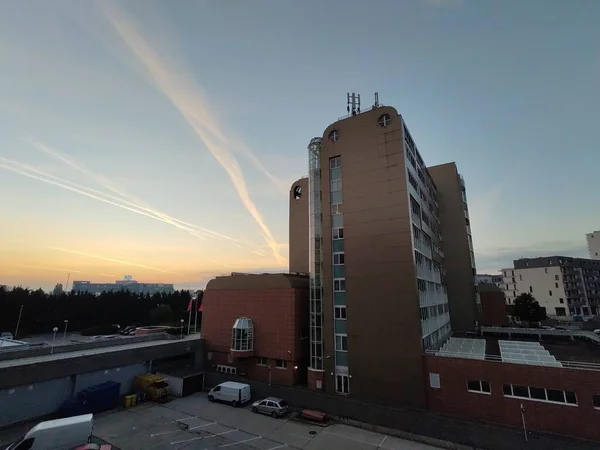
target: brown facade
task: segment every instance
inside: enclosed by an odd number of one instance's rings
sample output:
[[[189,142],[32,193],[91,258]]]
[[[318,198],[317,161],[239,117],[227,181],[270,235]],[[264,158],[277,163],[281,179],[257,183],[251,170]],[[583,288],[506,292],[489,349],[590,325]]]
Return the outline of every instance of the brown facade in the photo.
[[[432,356],[424,356],[425,369],[428,374],[439,374],[440,385],[439,389],[432,388],[427,380],[428,405],[433,411],[478,420],[518,427],[522,427],[521,405],[525,408],[524,417],[527,429],[573,436],[600,442],[600,410],[593,407],[593,395],[600,394],[600,371],[535,366]],[[506,384],[574,392],[576,396],[576,404],[569,404],[510,397],[506,397],[502,388]],[[467,388],[468,380],[483,381],[489,383],[491,390],[490,394],[471,392]]]
[[[485,326],[504,326],[508,324],[506,304],[506,301],[504,293],[500,288],[495,285],[486,283],[480,283],[479,285],[481,308],[481,312],[479,318],[479,324]]]
[[[301,178],[293,183],[290,189],[289,196],[289,271],[297,273],[309,273],[309,226],[308,185],[308,178]]]
[[[285,274],[233,274],[227,277],[218,277],[209,282],[203,296],[203,314],[202,333],[205,340],[208,370],[215,370],[220,366],[232,367],[236,369],[237,374],[259,381],[270,381],[275,384],[291,385],[306,382],[306,376],[308,352],[308,277]],[[237,319],[244,317],[251,319],[253,324],[253,345],[250,351],[240,352],[232,351],[232,328]]]
[[[438,193],[439,211],[443,241],[444,258],[447,276],[446,280],[451,323],[453,331],[473,331],[477,318],[476,292],[474,261],[470,236],[467,232],[468,219],[465,215],[466,201],[464,201],[461,180],[454,162],[430,167],[428,170],[436,185]]]
[[[345,302],[347,310],[347,364],[351,396],[389,403],[401,403],[424,406],[425,398],[422,381],[420,312],[413,255],[409,201],[407,190],[402,118],[393,107],[381,107],[334,123],[325,130],[321,150],[321,158],[323,229],[323,322],[325,366],[325,391],[335,392],[334,301],[333,297],[332,234],[329,163],[331,158],[340,156],[343,187],[343,220],[345,263]],[[379,125],[377,119],[387,113],[392,119],[385,128]],[[334,129],[338,137],[335,143],[329,136]]]

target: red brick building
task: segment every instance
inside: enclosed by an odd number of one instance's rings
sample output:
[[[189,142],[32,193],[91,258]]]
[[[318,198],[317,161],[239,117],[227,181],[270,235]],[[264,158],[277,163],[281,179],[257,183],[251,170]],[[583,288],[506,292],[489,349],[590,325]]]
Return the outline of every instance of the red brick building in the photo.
[[[309,322],[308,296],[309,283],[308,276],[299,274],[234,274],[230,276],[217,277],[209,282],[203,296],[202,334],[206,343],[207,368],[246,377],[250,379],[285,385],[301,384],[306,382],[308,359],[308,336]]]
[[[479,320],[479,324],[485,326],[503,326],[508,324],[505,293],[500,288],[493,284],[487,283],[480,283],[479,286],[481,309]]]
[[[527,429],[577,437],[600,442],[600,372],[598,368],[589,370],[578,368],[550,367],[494,361],[427,355],[424,358],[425,371],[428,375],[425,386],[428,399],[428,408],[433,411],[481,421],[522,427],[524,418]],[[521,404],[525,409],[521,417]]]

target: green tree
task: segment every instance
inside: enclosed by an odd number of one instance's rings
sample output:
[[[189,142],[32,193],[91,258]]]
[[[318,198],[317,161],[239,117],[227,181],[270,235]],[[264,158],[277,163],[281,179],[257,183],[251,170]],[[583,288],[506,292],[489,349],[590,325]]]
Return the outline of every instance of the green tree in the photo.
[[[546,314],[545,309],[540,306],[533,296],[529,293],[522,293],[514,300],[513,315],[517,317],[522,321],[529,322],[537,322],[546,319]]]
[[[166,304],[161,304],[163,305],[158,305],[149,312],[149,317],[151,325],[168,325],[172,323],[174,317],[172,309],[170,305]]]

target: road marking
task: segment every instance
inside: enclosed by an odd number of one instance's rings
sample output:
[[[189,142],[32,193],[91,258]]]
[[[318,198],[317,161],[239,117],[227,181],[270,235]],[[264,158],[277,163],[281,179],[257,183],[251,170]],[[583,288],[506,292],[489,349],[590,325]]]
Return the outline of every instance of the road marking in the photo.
[[[287,444],[282,444],[284,445],[278,445],[280,446],[273,447],[267,450],[274,450],[279,449],[285,447],[287,447]]]
[[[196,426],[189,428],[186,430],[185,431],[193,430],[199,428],[201,428],[217,424],[217,422],[210,422],[212,423],[208,423]],[[180,430],[183,431],[185,430]]]
[[[190,420],[198,418],[199,417],[193,416],[189,416],[179,419],[174,420],[171,422],[182,422],[188,420]]]
[[[382,447],[383,443],[384,443],[388,436],[386,434],[380,443],[379,442],[378,448]]]
[[[178,443],[188,442],[201,439],[207,439],[219,436],[233,432],[238,431],[237,429],[233,429],[223,432],[219,433],[209,436],[201,436],[188,439],[179,441],[171,442],[171,445],[180,444]]]
[[[209,426],[216,424],[216,422],[210,422],[212,423],[208,423],[192,427],[185,429],[180,429],[167,431],[158,433],[154,433],[149,436],[152,437],[168,434],[179,432],[192,430]]]
[[[250,438],[245,440],[235,442],[227,444],[220,445],[219,448],[224,447],[228,447],[230,446],[248,442],[262,438],[261,436],[257,436],[257,437]]]

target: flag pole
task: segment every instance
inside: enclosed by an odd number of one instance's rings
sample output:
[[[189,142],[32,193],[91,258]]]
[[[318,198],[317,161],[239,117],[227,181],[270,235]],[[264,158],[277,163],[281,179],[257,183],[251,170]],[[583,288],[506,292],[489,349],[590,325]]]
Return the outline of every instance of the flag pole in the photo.
[[[189,309],[188,307],[189,312],[188,323],[188,329],[187,333],[189,336],[190,332],[191,322],[191,318],[193,306],[193,298],[190,298],[189,305]]]
[[[196,300],[194,308],[195,312],[194,333],[196,334],[197,332],[198,312],[198,297],[196,293],[195,296]]]

